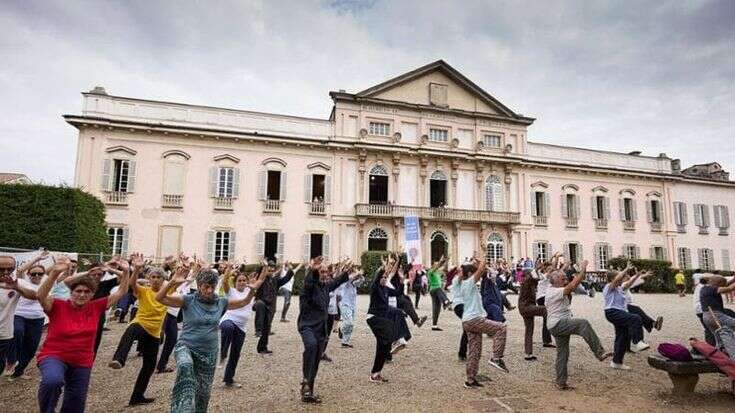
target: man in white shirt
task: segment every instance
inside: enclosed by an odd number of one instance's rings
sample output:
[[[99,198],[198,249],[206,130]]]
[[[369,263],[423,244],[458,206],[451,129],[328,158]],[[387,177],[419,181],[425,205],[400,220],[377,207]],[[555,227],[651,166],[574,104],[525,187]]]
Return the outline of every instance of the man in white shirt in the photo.
[[[279,294],[283,296],[284,300],[280,322],[289,322],[286,316],[290,306],[291,299],[294,280],[295,277],[293,277],[279,289]],[[282,270],[281,277],[285,276],[287,272],[285,266]]]
[[[557,270],[549,273],[550,285],[546,292],[545,304],[547,312],[549,332],[554,336],[557,347],[556,370],[556,385],[561,390],[570,390],[574,388],[568,385],[567,380],[568,376],[567,367],[569,355],[569,343],[571,335],[579,335],[584,339],[598,360],[602,361],[612,356],[612,352],[605,352],[597,335],[590,324],[586,319],[572,318],[569,296],[585,278],[588,263],[585,259],[580,266],[580,272],[575,275],[574,279],[570,282],[562,271]]]
[[[6,365],[6,359],[13,343],[14,335],[14,318],[16,307],[21,296],[32,300],[36,299],[35,291],[29,289],[16,278],[12,275],[16,268],[16,261],[14,257],[5,255],[7,256],[0,256],[0,372],[4,372]]]

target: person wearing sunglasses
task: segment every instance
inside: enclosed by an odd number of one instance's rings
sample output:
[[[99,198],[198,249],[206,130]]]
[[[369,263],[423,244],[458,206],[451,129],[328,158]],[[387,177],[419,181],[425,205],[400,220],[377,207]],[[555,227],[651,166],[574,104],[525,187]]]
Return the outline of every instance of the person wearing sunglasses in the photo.
[[[31,299],[21,296],[16,307],[14,319],[14,351],[8,356],[8,364],[15,365],[8,380],[12,381],[20,377],[29,378],[28,376],[23,376],[25,370],[35,355],[41,339],[45,315],[42,307],[36,298]],[[27,272],[22,267],[18,269],[17,273],[21,279],[27,274],[29,283],[25,283],[26,287],[36,292],[45,274],[45,266],[37,264],[49,254],[44,252],[35,259],[30,261],[31,265]]]
[[[0,365],[4,372],[9,354],[12,350],[14,343],[14,316],[17,305],[21,296],[31,299],[35,299],[36,293],[27,287],[25,281],[21,282],[12,274],[16,269],[16,261],[14,257],[7,255],[0,255]]]
[[[75,277],[69,285],[71,295],[69,300],[62,300],[49,295],[50,291],[59,276],[69,270],[70,262],[67,257],[59,257],[46,278],[42,282],[37,292],[38,300],[49,319],[47,336],[37,357],[41,378],[38,393],[39,411],[44,412],[54,412],[63,389],[64,394],[61,411],[84,412],[91,373],[95,355],[94,348],[98,322],[102,313],[116,304],[128,288],[129,276],[129,265],[123,260],[121,267],[122,271],[119,277],[120,287],[117,291],[104,297],[92,299],[98,287],[97,280],[87,275]]]

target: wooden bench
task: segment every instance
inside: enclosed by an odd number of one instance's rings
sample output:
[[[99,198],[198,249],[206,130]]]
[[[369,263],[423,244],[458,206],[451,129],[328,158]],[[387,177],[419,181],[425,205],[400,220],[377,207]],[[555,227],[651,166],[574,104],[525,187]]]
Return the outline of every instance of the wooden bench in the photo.
[[[686,362],[673,361],[659,355],[650,355],[648,358],[648,364],[655,369],[663,370],[667,372],[673,384],[673,388],[672,392],[677,395],[693,393],[699,378],[699,374],[712,373],[719,373],[720,371],[715,364],[705,359]]]

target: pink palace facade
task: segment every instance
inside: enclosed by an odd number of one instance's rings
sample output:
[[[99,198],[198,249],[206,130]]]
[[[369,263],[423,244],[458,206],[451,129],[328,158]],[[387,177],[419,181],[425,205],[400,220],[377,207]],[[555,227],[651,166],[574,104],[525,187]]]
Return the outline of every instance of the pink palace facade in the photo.
[[[729,228],[729,207],[735,200],[735,184],[716,162],[682,169],[678,161],[665,155],[649,156],[584,149],[528,141],[528,130],[535,120],[511,110],[441,59],[357,93],[330,92],[334,105],[327,120],[114,96],[99,87],[83,95],[82,113],[63,117],[79,131],[74,184],[100,198],[107,206],[108,235],[114,252],[140,251],[149,256],[163,257],[183,250],[212,260],[233,259],[254,262],[262,257],[295,261],[318,255],[359,258],[361,251],[395,249],[402,245],[404,215],[418,215],[422,234],[422,258],[425,263],[447,253],[455,263],[485,244],[489,258],[543,256],[560,250],[571,260],[589,259],[597,270],[606,268],[608,258],[615,256],[668,259],[677,267],[730,270],[735,243]]]

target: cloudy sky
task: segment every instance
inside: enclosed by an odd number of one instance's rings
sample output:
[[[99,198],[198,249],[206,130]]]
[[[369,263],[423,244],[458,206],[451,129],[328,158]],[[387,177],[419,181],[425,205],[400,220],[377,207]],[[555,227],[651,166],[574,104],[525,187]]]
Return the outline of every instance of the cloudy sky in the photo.
[[[735,173],[735,1],[545,1],[541,2],[501,1],[366,1],[192,1],[188,2],[122,1],[5,1],[0,6],[0,172],[24,172],[34,180],[72,184],[76,147],[76,130],[62,120],[62,114],[81,113],[81,92],[100,84],[115,95],[326,118],[332,106],[327,91],[341,89],[356,92],[441,57],[515,111],[538,118],[528,134],[533,141],[620,151],[641,150],[650,156],[663,152],[682,159],[684,165],[716,160]]]

